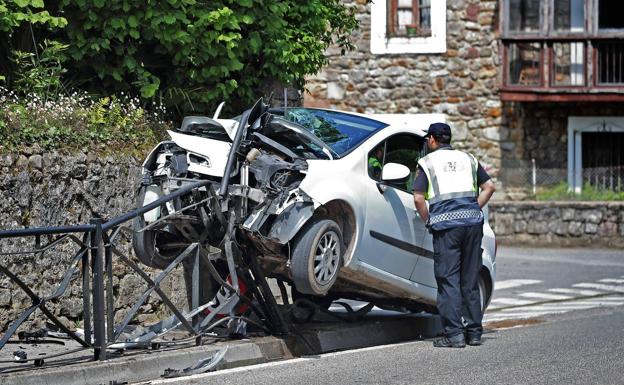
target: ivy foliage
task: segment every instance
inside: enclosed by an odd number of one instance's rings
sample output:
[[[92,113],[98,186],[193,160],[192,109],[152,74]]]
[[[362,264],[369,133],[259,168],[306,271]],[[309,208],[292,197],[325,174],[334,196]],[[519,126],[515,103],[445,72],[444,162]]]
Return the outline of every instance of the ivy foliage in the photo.
[[[38,24],[47,25],[53,28],[60,27],[64,27],[67,23],[66,18],[52,16],[48,11],[44,9],[45,5],[43,0],[9,0],[11,1],[0,0],[0,32],[11,32],[17,27],[24,23]]]
[[[223,100],[238,100],[243,106],[258,95],[262,86],[272,81],[303,87],[305,76],[317,72],[326,62],[325,50],[332,42],[345,49],[352,48],[350,34],[358,25],[353,13],[338,0],[311,0],[303,2],[296,0],[213,0],[206,2],[191,0],[142,1],[122,0],[60,0],[60,9],[69,22],[65,31],[68,48],[70,71],[89,88],[107,94],[123,91],[137,92],[144,98],[160,97],[169,105],[181,106],[185,109],[197,109],[197,105],[214,106]]]
[[[52,16],[46,8],[43,0],[0,0],[0,52],[5,57],[0,57],[0,81],[5,81],[7,73],[10,71],[10,66],[7,60],[13,48],[10,44],[10,38],[13,33],[22,29],[21,36],[29,32],[34,37],[33,26],[53,31],[54,29],[61,28],[67,25],[67,21],[64,17]],[[27,32],[22,31],[25,26],[29,26],[30,30]]]

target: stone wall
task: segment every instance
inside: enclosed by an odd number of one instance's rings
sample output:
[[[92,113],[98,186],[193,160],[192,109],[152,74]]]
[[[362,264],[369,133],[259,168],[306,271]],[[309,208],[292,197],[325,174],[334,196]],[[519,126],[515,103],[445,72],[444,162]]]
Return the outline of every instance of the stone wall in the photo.
[[[501,152],[501,142],[506,142],[509,136],[507,129],[501,126],[502,105],[499,97],[500,73],[500,60],[498,38],[498,0],[460,0],[447,2],[447,51],[442,54],[408,54],[376,55],[370,54],[370,5],[364,0],[344,0],[349,5],[356,9],[361,28],[354,35],[357,50],[341,57],[339,48],[331,48],[328,53],[329,64],[318,74],[309,78],[306,87],[309,92],[305,96],[305,105],[334,108],[369,113],[445,113],[453,127],[456,146],[473,151],[495,176],[500,168]]]
[[[56,152],[44,153],[36,149],[26,149],[22,155],[0,155],[0,229],[81,224],[88,223],[91,218],[98,216],[110,218],[134,208],[134,196],[140,174],[140,162],[132,158],[102,157],[92,153],[80,153],[76,155],[62,155]],[[77,248],[69,243],[64,243],[59,247],[42,254],[0,256],[0,263],[24,280],[33,291],[42,296],[50,295],[59,282]],[[141,279],[117,261],[114,265],[114,282],[116,317],[117,321],[121,320],[125,313],[146,287]],[[4,275],[0,273],[0,330],[5,330],[8,325],[22,310],[30,305],[28,297]],[[71,327],[79,327],[82,319],[81,280],[77,274],[72,281],[67,295],[47,305],[52,311]],[[161,286],[165,292],[170,294],[177,304],[184,305],[186,300],[181,271],[176,271],[173,277],[165,281]],[[141,310],[138,321],[149,321],[161,318],[165,309],[155,295]],[[0,252],[13,252],[34,246],[33,237],[27,242],[18,242],[7,239],[0,239]],[[38,312],[25,327],[40,327],[45,318]],[[130,244],[127,238],[116,244],[126,252],[130,252]],[[44,236],[42,243],[48,242]]]
[[[542,202],[528,201],[526,202],[494,202],[490,204],[490,222],[500,244],[523,246],[542,246],[609,247],[624,248],[624,202]]]

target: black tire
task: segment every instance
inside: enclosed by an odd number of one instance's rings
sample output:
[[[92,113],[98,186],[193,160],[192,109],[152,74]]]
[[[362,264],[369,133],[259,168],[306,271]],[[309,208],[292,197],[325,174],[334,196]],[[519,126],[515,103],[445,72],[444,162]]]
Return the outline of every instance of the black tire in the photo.
[[[304,228],[296,240],[291,259],[291,269],[294,286],[299,293],[320,296],[326,295],[336,280],[342,263],[342,256],[344,249],[340,227],[331,219],[322,219],[314,222]]]
[[[481,310],[483,314],[484,313],[486,309],[487,302],[489,298],[490,292],[489,294],[488,289],[484,279],[483,276],[480,275],[478,279],[478,284],[480,299]]]
[[[160,269],[165,269],[185,247],[182,245],[179,247],[166,247],[173,245],[177,242],[182,241],[182,237],[175,233],[162,230],[148,230],[137,232],[146,225],[142,215],[133,219],[133,232],[132,242],[134,251],[138,259],[144,264],[150,267]],[[146,191],[146,186],[142,186],[137,196],[137,207],[141,207]]]

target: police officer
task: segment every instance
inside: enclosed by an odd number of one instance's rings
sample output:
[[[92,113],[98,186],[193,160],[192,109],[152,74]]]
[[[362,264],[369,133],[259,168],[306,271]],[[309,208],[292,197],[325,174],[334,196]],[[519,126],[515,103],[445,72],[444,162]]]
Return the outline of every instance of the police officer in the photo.
[[[483,214],[481,210],[495,191],[495,187],[488,175],[474,157],[470,154],[455,150],[450,146],[451,130],[446,123],[435,123],[430,125],[426,137],[430,153],[419,160],[416,177],[413,184],[415,205],[421,218],[426,222],[433,236],[434,258],[434,272],[437,284],[437,304],[444,330],[444,336],[434,340],[433,345],[437,347],[447,347],[462,348],[466,345],[481,345],[482,323],[482,311],[478,283],[479,271],[482,265],[481,254],[481,244],[483,233]]]

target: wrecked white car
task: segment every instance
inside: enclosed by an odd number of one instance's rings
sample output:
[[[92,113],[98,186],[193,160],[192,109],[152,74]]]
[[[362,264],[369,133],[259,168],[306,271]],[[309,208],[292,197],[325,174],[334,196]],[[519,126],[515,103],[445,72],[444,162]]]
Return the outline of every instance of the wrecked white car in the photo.
[[[194,181],[207,179],[212,183],[164,206],[150,211],[135,222],[134,249],[141,262],[162,269],[189,243],[198,242],[222,249],[229,226],[233,226],[236,242],[243,252],[253,252],[266,276],[288,281],[294,287],[294,296],[303,296],[325,306],[337,298],[364,300],[385,308],[398,308],[418,311],[435,305],[436,287],[433,271],[432,238],[414,208],[411,186],[418,159],[426,153],[423,127],[397,125],[383,118],[330,110],[304,108],[270,109],[260,101],[236,119],[186,117],[178,130],[170,131],[171,140],[158,144],[143,163],[143,178],[138,197],[140,205],[145,205]],[[495,236],[486,220],[484,226],[483,263],[479,281],[484,309],[492,293],[495,274]],[[372,156],[379,160],[379,170],[369,167]]]

